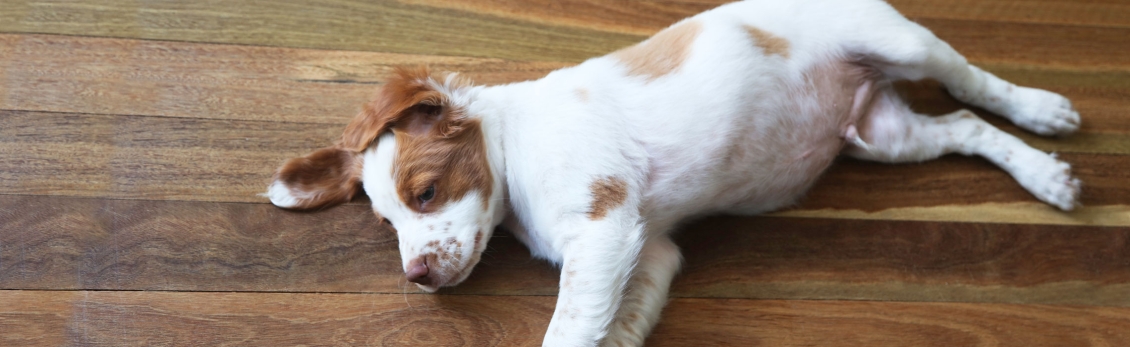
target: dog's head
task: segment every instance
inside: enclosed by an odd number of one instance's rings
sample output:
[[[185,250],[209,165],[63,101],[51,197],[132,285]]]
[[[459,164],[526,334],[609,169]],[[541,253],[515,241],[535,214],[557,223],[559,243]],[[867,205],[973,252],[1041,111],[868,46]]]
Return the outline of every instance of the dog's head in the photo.
[[[374,212],[397,230],[404,269],[408,279],[428,291],[460,283],[470,274],[501,215],[499,206],[501,185],[489,162],[481,119],[468,114],[469,94],[474,88],[453,74],[442,80],[434,78],[424,69],[399,69],[381,91],[346,128],[339,144],[287,161],[277,172],[267,194],[276,206],[297,209],[315,209],[348,202],[361,186],[371,200]]]

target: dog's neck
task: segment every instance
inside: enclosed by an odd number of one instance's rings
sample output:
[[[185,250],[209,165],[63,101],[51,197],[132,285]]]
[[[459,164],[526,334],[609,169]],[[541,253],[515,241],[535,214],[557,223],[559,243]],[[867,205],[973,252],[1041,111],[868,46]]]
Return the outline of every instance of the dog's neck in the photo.
[[[492,171],[493,189],[498,195],[492,198],[489,207],[493,213],[494,226],[498,226],[511,209],[509,202],[510,192],[507,178],[507,162],[506,153],[508,142],[505,135],[508,128],[509,121],[522,116],[529,111],[524,111],[521,105],[512,100],[515,96],[514,91],[526,89],[528,82],[496,86],[476,86],[472,88],[469,94],[468,114],[480,119],[489,165]]]

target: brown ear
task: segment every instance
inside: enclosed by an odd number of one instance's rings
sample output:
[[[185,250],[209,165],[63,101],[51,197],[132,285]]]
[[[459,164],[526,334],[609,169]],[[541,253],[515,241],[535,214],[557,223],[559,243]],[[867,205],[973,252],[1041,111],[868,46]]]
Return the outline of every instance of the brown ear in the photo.
[[[361,159],[354,151],[335,146],[320,149],[302,157],[290,159],[279,168],[266,195],[276,206],[295,209],[311,209],[332,206],[350,201],[359,187],[362,168]]]
[[[409,133],[418,134],[435,131],[444,136],[458,130],[457,115],[453,114],[447,96],[434,87],[438,84],[424,67],[412,68],[397,68],[394,74],[373,100],[365,105],[363,110],[349,124],[342,135],[341,144],[344,148],[359,152],[365,150],[380,135],[394,126]]]

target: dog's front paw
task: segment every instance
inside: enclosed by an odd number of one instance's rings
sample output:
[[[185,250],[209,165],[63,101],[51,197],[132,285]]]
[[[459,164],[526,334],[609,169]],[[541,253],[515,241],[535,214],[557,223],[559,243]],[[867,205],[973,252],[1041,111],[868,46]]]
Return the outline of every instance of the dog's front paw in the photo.
[[[1058,94],[1044,90],[1024,87],[1015,87],[1012,93],[1014,105],[1013,112],[1008,116],[1018,126],[1038,134],[1046,136],[1070,134],[1078,130],[1080,123],[1080,116],[1073,108],[1071,102],[1066,98]]]
[[[1016,177],[1020,184],[1039,199],[1060,209],[1066,211],[1072,210],[1076,206],[1081,188],[1081,181],[1071,175],[1071,168],[1069,164],[1058,160],[1052,155],[1040,153],[1041,155],[1031,159],[1021,168]]]

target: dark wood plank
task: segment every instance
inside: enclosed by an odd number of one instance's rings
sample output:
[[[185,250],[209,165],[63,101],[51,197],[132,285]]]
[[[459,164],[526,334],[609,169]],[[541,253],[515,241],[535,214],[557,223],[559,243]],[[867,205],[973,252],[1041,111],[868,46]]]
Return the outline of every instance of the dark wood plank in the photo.
[[[1130,66],[1130,28],[1119,28],[1019,23],[1010,23],[923,18],[915,21],[933,32],[975,64],[1007,64],[1047,68],[1125,71]]]
[[[665,310],[665,316],[648,341],[649,346],[872,346],[1115,346],[1130,340],[1130,333],[1125,327],[1130,325],[1130,314],[1123,308],[997,305],[822,301],[760,301],[684,299],[671,301]]]
[[[240,202],[266,202],[261,196],[273,172],[282,161],[328,145],[339,136],[340,127],[336,125],[151,117],[64,114],[0,110],[0,160],[0,194],[57,195],[141,199]],[[1036,202],[1003,171],[980,159],[952,156],[916,165],[889,165],[845,159],[833,167],[800,205],[806,209],[836,208],[875,211],[897,207],[931,206],[996,202]],[[1122,155],[1071,153],[1067,147],[1060,157],[1075,165],[1075,172],[1086,184],[1082,201],[1087,206],[1130,205],[1130,193],[1127,186],[1130,162]],[[1092,143],[1096,151],[1104,150]]]
[[[0,289],[67,289],[140,290],[355,292],[401,293],[419,291],[405,281],[394,231],[380,225],[367,205],[346,205],[315,213],[290,212],[265,204],[147,201],[0,195],[0,260]],[[533,260],[523,246],[502,232],[492,242],[477,271],[468,284],[453,292],[484,293],[555,294],[557,271],[544,262]]]
[[[1119,0],[951,0],[889,0],[888,2],[905,15],[912,18],[926,18],[1016,22],[1040,24],[1066,24],[1084,26],[1097,26],[1130,28],[1130,4]]]
[[[799,205],[801,209],[853,209],[865,211],[876,211],[897,207],[935,206],[940,205],[1021,202],[1039,202],[1006,172],[984,159],[957,155],[950,155],[939,159],[916,164],[888,164],[864,161],[843,157],[819,180]],[[1116,205],[1130,205],[1130,176],[1119,163],[1127,161],[1128,157],[1073,153],[1060,153],[1059,158],[1073,165],[1073,173],[1085,182],[1080,201],[1085,206]]]
[[[559,63],[523,63],[495,59],[281,48],[42,35],[0,35],[0,76],[4,77],[0,95],[0,109],[158,116],[213,119],[231,119],[346,124],[385,80],[395,66],[429,65],[435,71],[459,72],[480,83],[494,84],[534,79],[566,64]]]
[[[1130,232],[1130,228],[781,218],[730,218],[714,217],[686,226],[677,239],[685,253],[686,267],[674,284],[674,297],[709,297],[1042,303],[1130,306]],[[294,213],[261,204],[143,201],[22,196],[5,196],[0,207],[0,263],[0,289],[180,290],[203,291],[410,293],[419,291],[405,282],[394,232],[379,224],[366,206],[348,205],[315,213]],[[466,283],[441,291],[448,294],[555,295],[558,271],[543,261],[531,259],[526,248],[502,230],[490,242],[487,253]]]
[[[694,223],[678,234],[677,243],[684,249],[685,267],[674,284],[674,295],[689,297],[729,297],[791,299],[830,299],[953,302],[1042,303],[1130,306],[1130,232],[1129,228],[1031,225],[813,219],[716,217]]]
[[[548,324],[555,297],[504,297],[374,294],[314,294],[0,291],[0,323],[19,328],[30,327],[44,331],[42,338],[12,333],[7,328],[0,335],[3,345],[48,345],[59,340],[68,345],[123,346],[246,344],[257,345],[364,345],[525,346],[538,344]],[[673,299],[664,311],[665,317],[647,344],[658,346],[708,345],[713,346],[968,346],[991,345],[1024,346],[1114,346],[1130,338],[1125,328],[1130,322],[1130,310],[1121,308],[1047,306],[853,302],[849,301],[767,301],[700,299]]]
[[[184,346],[188,345],[321,346],[526,346],[539,344],[553,310],[554,297],[489,297],[387,294],[383,295],[151,292],[70,292],[0,291],[0,326],[15,327],[0,332],[0,344],[8,346],[40,346],[63,345],[96,346]],[[29,327],[43,332],[39,337],[10,331],[33,331]]]
[[[343,50],[355,50],[438,55],[491,57],[523,60],[578,61],[638,42],[641,36],[610,33],[587,29],[552,26],[424,6],[407,5],[391,0],[355,2],[325,1],[243,1],[141,2],[119,0],[88,3],[68,1],[7,1],[0,11],[0,33],[38,33],[273,46]]]

